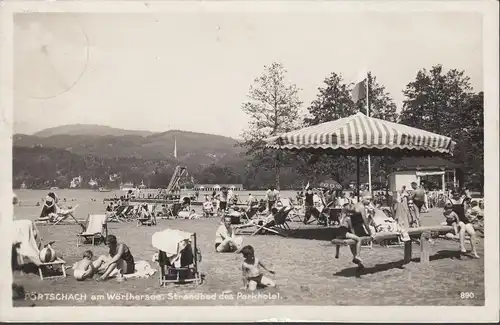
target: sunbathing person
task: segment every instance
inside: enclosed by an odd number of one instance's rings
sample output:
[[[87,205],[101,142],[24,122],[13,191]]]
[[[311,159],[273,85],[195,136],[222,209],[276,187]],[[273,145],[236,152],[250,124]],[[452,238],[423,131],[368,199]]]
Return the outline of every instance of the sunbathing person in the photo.
[[[106,242],[109,248],[109,255],[106,260],[106,263],[104,267],[105,271],[104,274],[97,280],[104,280],[108,278],[116,268],[119,270],[119,279],[122,275],[134,273],[135,269],[135,265],[134,258],[131,253],[127,245],[122,243],[118,244],[116,236],[112,235],[107,235]]]
[[[470,207],[467,210],[466,214],[471,222],[473,223],[477,221],[477,219],[480,219],[484,217],[484,212],[480,207],[478,202],[477,201],[473,201],[470,203]]]
[[[57,222],[58,220],[66,218],[68,214],[72,213],[75,210],[71,209],[62,209],[58,204],[58,197],[52,192],[47,195],[44,201],[44,205],[41,212],[39,219],[45,220],[49,220],[51,222]]]
[[[241,246],[242,242],[242,237],[235,236],[234,231],[231,225],[231,216],[225,216],[223,222],[219,227],[216,232],[215,239],[215,249],[217,253],[224,252],[235,252],[239,250]]]
[[[265,270],[272,274],[275,274],[275,272],[266,268],[260,260],[255,257],[253,247],[249,245],[242,248],[241,252],[244,258],[242,265],[242,272],[244,289],[248,289],[250,291],[255,291],[259,285],[264,286],[276,287],[275,282],[268,278],[264,276],[260,268],[261,267]]]

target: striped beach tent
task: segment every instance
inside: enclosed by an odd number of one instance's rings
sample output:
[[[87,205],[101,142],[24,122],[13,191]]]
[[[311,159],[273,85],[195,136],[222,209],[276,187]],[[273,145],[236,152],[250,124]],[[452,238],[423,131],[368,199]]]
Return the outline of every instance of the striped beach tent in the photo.
[[[362,112],[348,117],[292,131],[266,139],[267,146],[272,148],[290,150],[328,151],[333,150],[343,154],[368,155],[392,155],[399,152],[403,155],[431,155],[452,154],[455,143],[451,138],[441,135],[404,125],[366,116]]]

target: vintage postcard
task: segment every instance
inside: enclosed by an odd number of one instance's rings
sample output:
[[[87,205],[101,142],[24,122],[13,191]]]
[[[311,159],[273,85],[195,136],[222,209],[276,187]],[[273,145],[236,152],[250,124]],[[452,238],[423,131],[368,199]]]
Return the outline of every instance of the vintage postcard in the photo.
[[[145,1],[3,1],[0,7],[1,37],[1,135],[2,259],[2,321],[195,321],[486,322],[499,321],[498,147],[498,1],[433,1],[427,2],[341,1]]]

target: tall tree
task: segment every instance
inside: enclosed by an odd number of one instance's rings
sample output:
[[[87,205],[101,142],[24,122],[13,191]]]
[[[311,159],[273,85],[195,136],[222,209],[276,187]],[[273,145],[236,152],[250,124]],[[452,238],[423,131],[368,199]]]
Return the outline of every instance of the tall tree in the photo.
[[[242,146],[246,148],[246,155],[252,156],[252,167],[257,168],[271,169],[274,165],[276,172],[276,183],[279,188],[279,169],[277,153],[265,147],[264,139],[268,137],[293,130],[297,125],[299,114],[299,109],[302,103],[298,97],[299,89],[295,84],[291,84],[287,82],[286,75],[287,72],[282,64],[274,62],[269,66],[265,66],[263,74],[254,80],[254,84],[250,88],[248,96],[249,100],[242,105],[242,110],[250,117],[248,129],[244,131],[242,135],[243,139]],[[288,155],[280,153],[279,157],[282,161],[287,160]]]
[[[368,73],[368,96],[362,100],[357,103],[357,111],[367,114],[366,108],[367,108],[366,102],[368,99],[369,108],[370,110],[369,115],[372,117],[394,122],[398,121],[397,107],[393,99],[390,95],[386,90],[385,87],[377,82],[377,78],[372,73]]]
[[[464,71],[459,71],[454,69],[444,72],[442,65],[435,65],[429,70],[423,69],[418,72],[415,80],[409,83],[403,91],[405,98],[401,115],[401,122],[412,126],[433,132],[451,136],[456,135],[462,122],[457,118],[461,117],[463,110],[466,106],[472,93],[472,88],[470,82],[470,78],[465,75]]]
[[[403,91],[405,98],[401,115],[401,122],[408,125],[451,137],[457,144],[452,160],[463,165],[466,177],[470,179],[475,178],[482,185],[482,177],[484,170],[482,154],[483,150],[483,94],[474,94],[469,78],[464,71],[453,69],[445,72],[441,65],[435,65],[429,70],[423,69],[418,72],[415,80],[409,83]]]
[[[324,81],[324,86],[318,88],[318,93],[315,99],[308,108],[308,113],[311,115],[304,119],[304,124],[307,126],[315,125],[326,122],[346,117],[356,113],[356,108],[353,104],[351,97],[351,92],[350,85],[344,83],[342,75],[332,72]]]
[[[350,116],[356,112],[356,108],[351,98],[351,91],[350,86],[344,82],[342,75],[332,72],[329,76],[324,79],[324,85],[318,88],[318,93],[315,99],[308,108],[309,116],[304,118],[304,126],[310,126]],[[349,157],[326,154],[301,153],[296,156],[299,160],[298,171],[302,175],[307,177],[309,181],[316,182],[325,177],[331,177],[340,182],[354,172],[355,164],[353,160]]]

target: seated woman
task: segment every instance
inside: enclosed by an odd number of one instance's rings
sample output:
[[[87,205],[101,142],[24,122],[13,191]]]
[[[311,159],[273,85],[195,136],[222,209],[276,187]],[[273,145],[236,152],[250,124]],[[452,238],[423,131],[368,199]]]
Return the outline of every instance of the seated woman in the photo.
[[[243,241],[242,237],[235,236],[234,231],[231,224],[231,216],[225,216],[223,222],[219,227],[216,232],[215,239],[215,249],[217,253],[224,252],[234,252],[238,251],[241,247],[242,241]]]
[[[47,220],[51,222],[55,222],[63,218],[67,217],[68,214],[73,212],[73,209],[62,209],[58,204],[58,198],[56,194],[52,192],[50,192],[45,199],[43,208],[39,217],[39,220]]]
[[[469,234],[470,238],[472,254],[474,258],[479,258],[476,248],[476,236],[474,228],[472,223],[472,219],[470,214],[465,212],[468,211],[467,202],[471,199],[467,195],[463,195],[456,189],[452,192],[452,196],[448,198],[448,202],[452,207],[453,212],[455,212],[458,217],[459,223],[458,222],[459,230],[460,249],[462,253],[466,253],[467,251],[465,248],[465,233]]]
[[[115,269],[119,269],[119,278],[126,274],[130,274],[134,273],[135,269],[135,265],[134,258],[129,249],[127,245],[123,243],[117,243],[117,238],[113,235],[108,235],[106,239],[107,246],[109,247],[109,255],[106,260],[104,266],[102,267],[105,271],[103,275],[98,279],[99,281],[107,279]]]
[[[361,237],[366,236],[368,231],[366,229],[362,231],[357,231],[364,225],[357,218],[355,209],[353,205],[349,205],[349,206],[345,208],[341,218],[339,227],[331,228],[334,232],[334,238],[343,239],[350,239],[354,240],[355,244],[349,246],[353,256],[352,262],[356,264],[360,267],[364,267],[362,261],[359,257],[359,254],[361,250]],[[336,245],[336,251],[335,258],[339,259],[340,249],[340,245]]]

